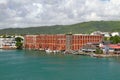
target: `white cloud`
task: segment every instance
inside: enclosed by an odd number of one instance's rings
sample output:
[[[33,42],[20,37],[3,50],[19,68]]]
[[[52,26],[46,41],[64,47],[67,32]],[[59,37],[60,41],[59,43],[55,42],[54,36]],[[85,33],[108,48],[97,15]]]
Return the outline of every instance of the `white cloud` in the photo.
[[[30,18],[34,18],[40,15],[42,15],[40,14],[44,11],[43,10],[42,4],[38,3],[33,3],[33,4],[28,6],[27,4],[26,9],[27,10],[29,14],[26,15],[26,17]]]
[[[0,0],[0,28],[18,27],[26,27],[48,25],[65,24],[71,24],[79,22],[89,21],[94,20],[120,20],[120,0]]]
[[[7,2],[7,0],[0,0],[0,4],[6,4]]]

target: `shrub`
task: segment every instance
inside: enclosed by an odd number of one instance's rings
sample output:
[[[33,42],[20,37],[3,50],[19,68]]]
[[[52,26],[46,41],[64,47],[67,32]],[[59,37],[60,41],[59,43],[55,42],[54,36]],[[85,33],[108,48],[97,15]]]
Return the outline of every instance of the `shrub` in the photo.
[[[97,48],[95,52],[97,54],[103,54],[103,51],[99,48]]]

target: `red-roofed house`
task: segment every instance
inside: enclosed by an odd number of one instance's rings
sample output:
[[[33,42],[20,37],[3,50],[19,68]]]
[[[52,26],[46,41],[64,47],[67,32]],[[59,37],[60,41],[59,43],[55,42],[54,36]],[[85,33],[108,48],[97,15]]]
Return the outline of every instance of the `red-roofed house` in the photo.
[[[108,50],[111,54],[112,53],[120,53],[120,44],[107,44],[109,45],[104,45],[103,48],[104,53],[108,48]]]

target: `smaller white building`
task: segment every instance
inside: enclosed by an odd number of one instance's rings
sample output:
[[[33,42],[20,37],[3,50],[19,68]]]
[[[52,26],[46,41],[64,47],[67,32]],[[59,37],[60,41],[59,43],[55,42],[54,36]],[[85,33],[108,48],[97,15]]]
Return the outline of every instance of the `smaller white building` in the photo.
[[[113,32],[112,31],[111,36],[119,36],[119,32]]]
[[[91,35],[103,35],[105,37],[110,37],[110,33],[108,32],[95,31],[96,32],[92,32]]]
[[[15,38],[0,38],[0,48],[4,49],[9,48],[9,49],[12,48],[16,48],[16,43]]]
[[[103,33],[100,31],[95,31],[90,34],[91,35],[101,35]]]
[[[110,37],[111,36],[109,32],[103,32],[102,35],[103,33],[104,37]]]
[[[0,50],[2,48],[3,40],[3,38],[0,38]]]

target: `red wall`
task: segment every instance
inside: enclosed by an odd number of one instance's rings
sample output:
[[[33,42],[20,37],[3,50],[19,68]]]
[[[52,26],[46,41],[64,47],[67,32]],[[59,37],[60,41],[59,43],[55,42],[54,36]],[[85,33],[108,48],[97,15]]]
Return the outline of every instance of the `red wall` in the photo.
[[[66,50],[66,35],[64,34],[48,35],[46,34],[42,34],[38,35],[26,35],[25,38],[25,44],[24,42],[25,48],[30,49],[42,49],[44,50],[49,48],[51,50]],[[84,45],[87,43],[97,43],[102,41],[103,37],[98,35],[74,35],[73,33],[72,37],[72,41],[71,42],[72,46],[72,50],[78,50]]]
[[[84,45],[88,43],[98,43],[102,41],[103,37],[98,35],[73,35],[72,38],[72,50],[78,50]]]

